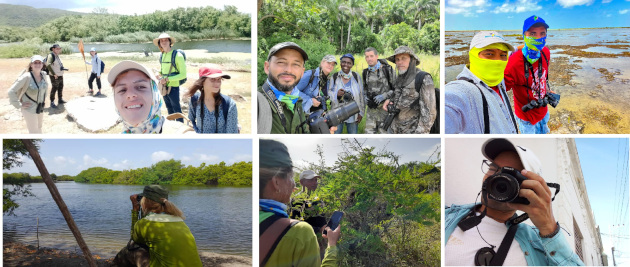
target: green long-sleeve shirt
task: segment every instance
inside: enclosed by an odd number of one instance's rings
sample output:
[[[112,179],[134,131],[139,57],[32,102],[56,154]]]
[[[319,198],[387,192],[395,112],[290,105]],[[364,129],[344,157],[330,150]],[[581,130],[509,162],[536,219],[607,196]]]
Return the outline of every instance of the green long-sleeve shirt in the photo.
[[[299,222],[290,229],[282,238],[269,258],[267,262],[266,266],[282,266],[327,267],[338,266],[338,250],[337,246],[327,248],[325,254],[323,261],[320,260],[319,247],[316,236],[311,226],[305,222]],[[259,211],[259,223],[261,223],[274,213],[269,212]]]
[[[202,266],[201,260],[199,256],[194,236],[193,236],[188,227],[180,217],[166,214],[157,214],[151,213],[140,220],[137,220],[138,211],[132,211],[132,238],[135,242],[147,245],[149,247],[150,261],[150,267],[157,267],[178,266],[187,267]]]
[[[172,54],[174,50],[170,50],[170,51],[166,53],[162,53],[161,69],[161,73],[163,77],[168,77],[168,82],[167,86],[172,87],[176,87],[180,86],[179,81],[187,77],[186,64],[184,57],[181,53],[177,53],[175,59],[175,67],[173,67],[170,75],[168,75],[171,68],[171,64]]]

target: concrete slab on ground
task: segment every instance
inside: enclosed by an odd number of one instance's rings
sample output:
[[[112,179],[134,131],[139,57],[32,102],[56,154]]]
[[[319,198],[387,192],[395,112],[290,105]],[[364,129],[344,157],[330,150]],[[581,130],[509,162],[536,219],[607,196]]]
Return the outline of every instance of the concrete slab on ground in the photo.
[[[116,113],[113,98],[107,97],[100,97],[86,96],[74,99],[65,104],[65,108],[68,114],[80,128],[88,132],[97,132],[106,131],[117,125],[120,121],[120,116]]]

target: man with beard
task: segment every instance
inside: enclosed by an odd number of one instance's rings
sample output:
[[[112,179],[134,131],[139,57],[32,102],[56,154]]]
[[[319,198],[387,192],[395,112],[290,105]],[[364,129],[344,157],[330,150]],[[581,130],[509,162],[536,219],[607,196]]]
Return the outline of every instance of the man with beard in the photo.
[[[554,217],[551,204],[554,196],[542,176],[542,164],[532,150],[515,144],[505,139],[490,139],[483,144],[481,151],[485,158],[482,163],[483,181],[500,172],[502,167],[511,167],[527,178],[521,183],[519,196],[527,199],[529,204],[498,202],[489,198],[483,193],[481,204],[455,205],[445,208],[445,244],[446,265],[508,265],[513,266],[584,265],[579,256],[575,254],[560,231],[560,226]],[[527,213],[536,228],[524,224],[516,215],[517,210]],[[477,232],[471,228],[477,228]]]
[[[303,100],[303,109],[309,113],[319,109],[326,109],[326,105],[325,101],[319,101],[323,98],[318,99],[317,96],[326,96],[327,94],[328,75],[332,72],[337,63],[334,55],[327,55],[322,58],[319,68],[305,71],[297,86],[296,86],[300,92],[300,96]]]
[[[299,91],[296,87],[304,72],[304,65],[308,57],[307,53],[298,45],[292,42],[285,42],[274,45],[270,50],[267,61],[263,65],[268,78],[258,92],[258,134],[299,134],[310,133],[308,125],[306,122],[306,114],[303,109],[303,101],[299,96]]]
[[[387,114],[380,106],[385,100],[391,98],[394,94],[393,80],[394,76],[393,68],[388,64],[386,59],[379,59],[377,50],[372,47],[368,47],[364,53],[368,68],[364,69],[362,74],[364,91],[367,97],[366,123],[365,130],[366,133],[379,133],[377,125],[384,120]]]
[[[421,63],[410,47],[404,46],[400,46],[395,51],[394,55],[390,56],[388,60],[396,64],[398,71],[394,84],[395,91],[394,96],[391,100],[387,99],[383,105],[383,109],[387,111],[391,102],[390,112],[393,106],[400,111],[393,121],[390,127],[391,133],[398,134],[420,134],[429,133],[437,114],[435,92],[432,76],[416,67]]]

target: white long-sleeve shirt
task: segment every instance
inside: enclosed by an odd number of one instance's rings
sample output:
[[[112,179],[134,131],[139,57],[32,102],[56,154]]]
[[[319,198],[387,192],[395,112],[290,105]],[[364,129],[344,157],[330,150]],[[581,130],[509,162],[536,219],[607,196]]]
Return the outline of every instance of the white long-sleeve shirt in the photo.
[[[91,62],[86,61],[85,63],[89,65],[92,65],[92,73],[96,73],[99,77],[101,73],[101,59],[97,56],[99,55],[96,55],[92,57]]]

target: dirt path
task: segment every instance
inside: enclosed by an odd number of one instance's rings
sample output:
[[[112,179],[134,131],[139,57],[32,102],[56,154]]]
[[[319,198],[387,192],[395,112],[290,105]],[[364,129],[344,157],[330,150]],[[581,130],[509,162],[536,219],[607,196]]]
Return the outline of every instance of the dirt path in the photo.
[[[83,255],[73,252],[48,248],[41,248],[38,250],[35,246],[22,244],[17,242],[5,241],[3,244],[3,266],[8,267],[18,266],[49,267],[61,267],[84,266],[88,265]],[[227,255],[212,253],[206,253],[202,252],[200,255],[202,260],[203,266],[232,267],[239,267],[252,266],[252,258],[248,257]],[[107,259],[103,259],[97,255],[93,255],[97,262],[97,266],[112,266],[113,258]]]
[[[189,87],[197,80],[199,68],[209,62],[217,62],[225,72],[231,75],[232,79],[224,81],[222,87],[222,93],[232,96],[242,96],[233,98],[237,102],[238,112],[238,120],[241,127],[241,133],[251,133],[251,53],[209,53],[199,50],[186,50],[188,60],[187,65],[188,81],[182,87]],[[23,58],[19,59],[0,59],[0,119],[1,123],[0,133],[9,134],[19,134],[28,133],[25,123],[22,118],[19,110],[9,104],[8,89],[27,66],[30,60]],[[64,85],[63,96],[64,100],[69,101],[86,96],[88,88],[85,67],[80,53],[60,56],[65,66],[71,71],[64,73]],[[50,108],[49,98],[50,90],[50,85],[44,110],[43,129],[43,134],[80,134],[91,133],[82,129],[69,117],[67,112],[62,106],[56,109]],[[107,52],[99,55],[106,64],[106,71],[102,77],[102,92],[105,97],[112,97],[111,87],[107,82],[108,71],[117,63],[125,59],[130,59],[139,61],[147,67],[158,69],[159,64],[156,58],[160,55],[155,53],[152,57],[146,58],[141,53],[129,53]],[[106,131],[98,133],[108,133],[113,134],[120,133],[122,127],[120,123]],[[167,111],[165,105],[161,114],[166,115]],[[92,67],[87,65],[88,73]],[[182,111],[187,115],[187,108]],[[94,81],[95,92],[96,86]]]

